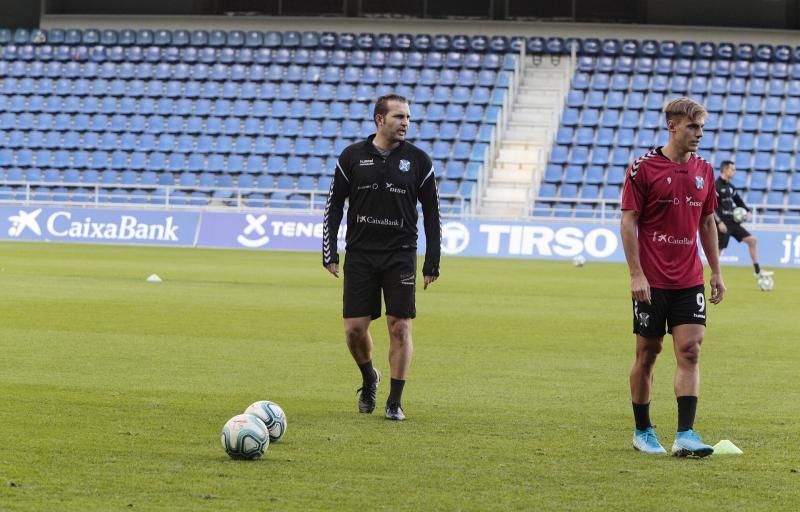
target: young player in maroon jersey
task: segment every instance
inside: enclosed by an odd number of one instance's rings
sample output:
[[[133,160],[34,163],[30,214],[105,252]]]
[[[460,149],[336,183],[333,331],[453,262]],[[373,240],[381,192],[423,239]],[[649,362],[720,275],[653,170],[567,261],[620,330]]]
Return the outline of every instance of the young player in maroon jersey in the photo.
[[[703,442],[693,429],[699,390],[699,357],[706,324],[706,306],[703,269],[697,246],[698,235],[711,270],[711,303],[717,304],[722,300],[725,290],[720,270],[717,231],[714,213],[717,206],[713,167],[695,153],[701,139],[707,112],[702,105],[688,98],[678,98],[667,103],[664,109],[669,136],[667,145],[652,150],[639,158],[628,168],[622,194],[621,237],[631,277],[631,293],[633,301],[633,330],[636,335],[636,357],[630,376],[631,395],[636,426],[633,439],[634,448],[647,453],[666,453],[657,438],[649,417],[649,406],[655,361],[662,348],[664,335],[668,332],[672,335],[677,364],[674,386],[678,404],[678,428],[671,454],[679,456],[708,456],[714,449]]]

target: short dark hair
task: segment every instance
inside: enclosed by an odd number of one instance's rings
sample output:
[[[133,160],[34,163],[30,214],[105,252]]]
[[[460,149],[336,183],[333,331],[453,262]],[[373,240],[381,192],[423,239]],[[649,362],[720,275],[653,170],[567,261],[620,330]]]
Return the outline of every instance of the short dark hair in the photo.
[[[734,162],[730,160],[723,160],[720,165],[720,169],[724,169],[730,166],[734,165]]]
[[[381,115],[385,116],[389,110],[388,106],[388,102],[393,101],[397,101],[403,103],[409,103],[407,98],[403,96],[394,93],[381,96],[377,99],[373,113],[373,120],[377,126],[376,116]]]

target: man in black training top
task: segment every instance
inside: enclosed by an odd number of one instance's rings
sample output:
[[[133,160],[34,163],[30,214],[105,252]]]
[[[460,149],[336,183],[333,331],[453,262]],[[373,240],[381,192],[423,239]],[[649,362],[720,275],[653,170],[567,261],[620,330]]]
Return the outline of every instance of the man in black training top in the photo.
[[[380,381],[380,372],[372,366],[373,342],[369,332],[370,321],[381,317],[381,289],[384,296],[390,342],[389,357],[391,385],[384,416],[391,420],[405,420],[401,398],[413,351],[411,328],[416,315],[415,302],[417,230],[417,201],[421,202],[426,240],[426,254],[423,266],[424,290],[439,277],[441,234],[438,193],[431,159],[425,152],[405,140],[410,122],[409,104],[406,98],[392,94],[377,98],[373,116],[377,131],[364,141],[350,145],[339,156],[325,212],[323,238],[323,264],[330,273],[338,278],[337,234],[343,214],[345,199],[349,200],[347,223],[343,305],[344,328],[349,351],[361,370],[362,379],[358,404],[360,413],[372,413],[375,407],[377,387]]]
[[[751,234],[738,222],[734,220],[733,212],[736,207],[744,208],[747,212],[746,221],[752,218],[750,209],[741,198],[732,182],[736,169],[733,161],[727,160],[721,163],[719,176],[716,181],[717,200],[718,206],[715,214],[718,232],[720,254],[727,248],[731,236],[739,242],[744,242],[748,247],[748,251],[753,264],[755,277],[772,276],[774,272],[761,269],[759,262],[756,237]]]

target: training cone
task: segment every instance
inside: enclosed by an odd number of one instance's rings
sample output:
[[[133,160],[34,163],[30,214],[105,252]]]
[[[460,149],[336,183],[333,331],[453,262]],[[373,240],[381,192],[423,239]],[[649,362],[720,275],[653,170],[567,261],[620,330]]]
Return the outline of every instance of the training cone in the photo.
[[[162,282],[162,279],[156,274],[151,274],[146,280],[147,282],[154,283],[158,283]]]
[[[715,455],[720,454],[743,454],[742,450],[729,440],[721,440],[713,447]]]

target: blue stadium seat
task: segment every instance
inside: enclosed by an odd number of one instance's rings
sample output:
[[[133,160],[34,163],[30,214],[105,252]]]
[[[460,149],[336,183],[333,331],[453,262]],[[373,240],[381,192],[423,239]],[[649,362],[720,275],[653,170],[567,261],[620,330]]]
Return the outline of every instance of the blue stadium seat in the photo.
[[[758,151],[755,154],[753,162],[753,169],[757,171],[767,171],[767,172],[772,170],[772,156],[771,152]]]
[[[592,151],[592,155],[590,163],[594,165],[607,165],[609,160],[610,154],[607,146],[596,146]]]
[[[783,193],[789,190],[789,178],[790,174],[787,172],[775,172],[771,174],[770,189],[772,191]],[[794,203],[795,206],[800,205],[800,203]]]
[[[587,108],[582,110],[580,117],[580,125],[587,127],[594,127],[598,126],[599,122],[599,111],[596,109]]]
[[[732,150],[735,146],[735,132],[731,131],[723,131],[718,134],[716,144],[716,149],[728,150]]]
[[[563,145],[571,145],[575,134],[573,128],[563,126],[558,128],[556,136],[556,144]]]
[[[628,110],[642,110],[644,107],[644,93],[640,92],[629,92],[625,99],[625,108]]]
[[[565,164],[568,162],[569,150],[568,146],[557,145],[553,147],[550,157],[550,164]]]
[[[596,73],[592,76],[590,88],[593,90],[606,91],[610,88],[610,78],[609,74],[605,73]]]
[[[733,159],[735,164],[738,169],[747,170],[752,169],[753,159],[753,153],[748,151],[737,151]],[[737,173],[736,178],[740,175]],[[742,178],[745,176],[742,174]]]
[[[595,129],[591,127],[578,127],[575,131],[574,141],[576,145],[586,146],[594,144],[595,138]]]
[[[646,110],[643,114],[641,122],[642,127],[651,129],[658,128],[661,126],[660,112],[656,110]]]
[[[740,150],[751,151],[755,150],[756,145],[755,140],[755,135],[750,132],[744,132],[739,134],[736,143],[736,148]]]
[[[588,163],[589,159],[589,148],[580,146],[574,146],[570,152],[569,163],[580,165],[584,165]]]
[[[589,165],[586,170],[585,176],[581,182],[588,184],[596,185],[602,183],[604,178],[604,172],[603,167],[594,165]],[[591,199],[595,199],[598,197],[596,195]]]
[[[613,149],[611,156],[611,165],[620,167],[625,168],[632,162],[631,153],[631,149],[620,147],[618,147]]]
[[[591,81],[591,75],[584,73],[579,72],[574,74],[572,82],[572,90],[585,90],[589,89],[589,85]]]
[[[564,172],[563,176],[563,180],[558,181],[560,182],[572,184],[581,184],[584,180],[584,171],[582,165],[567,165]]]
[[[638,128],[640,124],[641,113],[632,109],[623,111],[620,127],[631,129]]]
[[[623,94],[623,93],[628,91],[630,87],[630,76],[626,74],[613,74],[611,81],[611,87],[610,87],[612,91],[618,91],[619,94]]]
[[[584,106],[594,108],[601,108],[605,106],[605,92],[601,91],[591,90],[587,92],[587,93],[583,101],[583,105],[576,105],[580,107]],[[574,92],[580,93],[580,91],[576,91]]]

